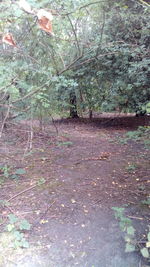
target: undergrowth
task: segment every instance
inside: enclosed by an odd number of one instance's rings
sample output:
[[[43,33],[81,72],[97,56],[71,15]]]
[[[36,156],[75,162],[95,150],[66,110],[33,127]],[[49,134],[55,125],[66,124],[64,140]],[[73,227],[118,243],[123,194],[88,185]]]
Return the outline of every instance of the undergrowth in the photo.
[[[124,233],[123,237],[125,242],[125,252],[130,252],[139,251],[145,260],[146,259],[149,263],[150,261],[150,225],[146,225],[144,230],[145,234],[144,235],[142,234],[140,238],[136,237],[138,236],[137,232],[139,231],[135,227],[132,220],[125,214],[125,208],[121,207],[114,207],[111,209],[113,209],[115,214],[115,218],[119,221],[119,226],[122,232]],[[142,202],[142,203],[149,206],[150,202],[150,199],[148,199]],[[143,238],[144,236],[144,240]]]
[[[150,126],[139,126],[137,130],[133,131],[129,131],[125,134],[124,138],[120,138],[119,141],[119,142],[123,144],[127,144],[128,142],[128,141],[132,140],[136,142],[142,143],[146,149],[150,149]]]

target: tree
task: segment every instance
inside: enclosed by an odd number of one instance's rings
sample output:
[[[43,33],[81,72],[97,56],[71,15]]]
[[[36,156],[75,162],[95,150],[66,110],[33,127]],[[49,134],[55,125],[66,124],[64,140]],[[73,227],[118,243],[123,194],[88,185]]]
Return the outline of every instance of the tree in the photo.
[[[47,0],[42,3],[32,1],[30,6],[25,0],[20,0],[19,3],[8,1],[7,4],[2,2],[0,8],[3,19],[0,25],[2,35],[0,49],[0,57],[2,63],[0,69],[1,76],[0,85],[2,96],[0,103],[1,107],[6,109],[8,115],[10,108],[15,114],[26,111],[26,115],[32,114],[39,117],[46,116],[54,111],[62,112],[70,109],[70,116],[77,117],[78,110],[84,110],[88,107],[91,116],[93,110],[114,110],[119,107],[120,110],[127,110],[134,111],[143,103],[149,100],[150,96],[149,81],[149,39],[148,35],[149,15],[149,7],[140,2],[126,0],[122,1],[118,0],[114,2],[107,0],[106,2],[100,1],[93,2],[80,0],[76,1],[56,1],[50,4]],[[5,93],[10,95],[9,103],[6,103],[2,100]]]

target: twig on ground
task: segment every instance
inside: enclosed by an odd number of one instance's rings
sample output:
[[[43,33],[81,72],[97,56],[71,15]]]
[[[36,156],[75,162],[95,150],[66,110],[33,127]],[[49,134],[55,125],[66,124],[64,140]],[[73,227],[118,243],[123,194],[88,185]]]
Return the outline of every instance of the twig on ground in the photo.
[[[36,187],[37,185],[38,184],[34,185],[24,190],[13,196],[7,200],[8,202],[12,200],[22,194]]]
[[[132,219],[143,220],[143,218],[141,217],[132,216],[128,215],[130,216],[126,216]]]

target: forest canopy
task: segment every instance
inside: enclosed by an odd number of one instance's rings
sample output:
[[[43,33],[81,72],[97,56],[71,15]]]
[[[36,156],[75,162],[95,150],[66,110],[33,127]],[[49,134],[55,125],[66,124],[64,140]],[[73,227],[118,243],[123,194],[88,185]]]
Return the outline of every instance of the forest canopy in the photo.
[[[40,118],[49,116],[54,113],[61,114],[70,111],[70,116],[75,117],[80,116],[84,110],[94,111],[113,111],[117,110],[125,112],[136,112],[150,101],[150,5],[148,1],[139,0],[93,1],[88,0],[48,1],[40,1],[29,0],[11,1],[7,0],[0,3],[1,18],[0,27],[0,56],[1,60],[0,73],[0,97],[1,119],[6,119],[10,116],[32,116]]]

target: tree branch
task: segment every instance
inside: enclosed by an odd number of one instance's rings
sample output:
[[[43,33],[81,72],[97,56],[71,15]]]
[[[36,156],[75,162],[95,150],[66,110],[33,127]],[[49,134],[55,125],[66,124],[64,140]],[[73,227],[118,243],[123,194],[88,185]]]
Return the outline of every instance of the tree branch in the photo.
[[[67,16],[69,21],[71,25],[75,38],[78,50],[80,56],[81,52],[81,50],[79,45],[79,41],[78,40],[77,35],[72,22],[68,14]]]

